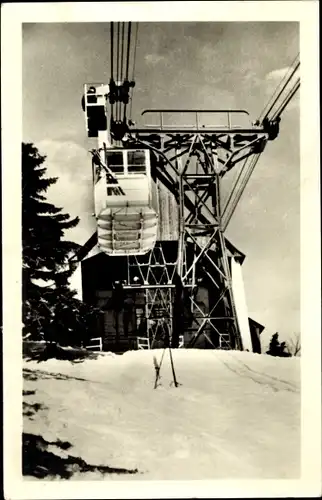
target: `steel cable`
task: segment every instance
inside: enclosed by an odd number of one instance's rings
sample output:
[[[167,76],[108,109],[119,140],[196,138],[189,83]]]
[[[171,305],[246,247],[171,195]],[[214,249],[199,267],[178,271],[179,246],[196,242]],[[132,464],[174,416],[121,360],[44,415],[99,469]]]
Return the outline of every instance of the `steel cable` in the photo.
[[[130,55],[131,37],[131,22],[129,22],[128,25],[128,43],[127,48],[126,73],[125,77],[127,81],[129,78],[129,63]]]
[[[131,80],[134,81],[135,81],[135,75],[136,57],[137,47],[138,37],[138,33],[139,23],[136,23],[135,39],[134,44],[133,66],[132,72],[132,76]],[[130,103],[130,109],[129,116],[131,120],[132,118],[132,107],[134,91],[134,87],[131,88]]]
[[[122,29],[121,46],[121,64],[120,79],[121,83],[123,80],[123,75],[124,57],[124,38],[125,24],[123,21],[122,25]]]
[[[112,21],[110,24],[110,40],[111,58],[111,80],[113,80],[114,74],[114,24]]]
[[[116,83],[118,83],[120,79],[120,22],[118,22],[117,25],[117,62],[116,79]],[[117,101],[116,104],[116,120],[119,120],[120,118],[120,110],[119,101]]]
[[[272,119],[273,120],[274,120],[280,116],[288,104],[294,96],[299,88],[300,86],[300,79],[298,79],[295,83],[293,87],[289,93],[281,104],[277,111],[273,114]]]
[[[242,169],[241,174],[237,180],[235,185],[230,204],[227,207],[226,211],[223,215],[223,228],[227,229],[226,228],[233,214],[246,185],[251,174],[257,162],[256,154],[251,157],[249,162],[246,161],[246,165],[244,165]]]
[[[262,153],[258,153],[251,157],[248,167],[245,163],[232,191],[236,190],[234,195],[233,193],[231,197],[231,202],[229,206],[226,206],[226,210],[223,214],[223,231],[225,231],[242,195],[247,184],[252,174],[261,154]]]
[[[284,76],[281,81],[277,86],[273,94],[265,106],[259,118],[261,120],[268,116],[268,115],[276,103],[281,94],[288,84],[300,65],[299,58],[299,53],[293,61],[290,68]]]

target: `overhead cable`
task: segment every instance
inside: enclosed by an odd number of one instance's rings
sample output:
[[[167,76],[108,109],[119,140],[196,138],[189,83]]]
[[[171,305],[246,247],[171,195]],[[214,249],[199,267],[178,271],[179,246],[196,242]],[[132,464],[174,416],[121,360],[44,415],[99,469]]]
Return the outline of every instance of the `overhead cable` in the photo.
[[[137,21],[136,25],[135,36],[134,44],[134,48],[133,65],[131,81],[135,81],[135,72],[136,60],[136,56],[138,40],[138,32],[139,24]],[[131,88],[130,103],[130,107],[129,118],[132,119],[132,107],[134,91],[134,87]]]
[[[275,90],[272,95],[268,100],[264,108],[263,109],[259,118],[260,120],[264,118],[264,116],[268,114],[269,110],[268,110],[272,103],[276,101],[276,97],[282,86],[284,86],[285,82],[289,81],[291,75],[298,63],[299,58],[299,54],[297,54],[297,55],[292,62],[288,70],[275,89]]]
[[[270,120],[273,119],[272,116],[277,116],[274,110],[274,108],[278,102],[281,97],[283,93],[288,87],[294,76],[300,67],[299,54],[294,60],[289,70],[280,83],[277,87],[268,105],[266,105],[261,115],[261,121],[266,119]],[[271,112],[273,112],[271,117],[270,114]]]

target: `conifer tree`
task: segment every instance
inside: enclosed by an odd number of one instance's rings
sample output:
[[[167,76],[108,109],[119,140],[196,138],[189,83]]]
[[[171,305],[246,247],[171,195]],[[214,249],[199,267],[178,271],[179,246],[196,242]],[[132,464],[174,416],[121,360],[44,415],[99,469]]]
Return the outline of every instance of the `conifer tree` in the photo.
[[[276,334],[273,334],[271,339],[270,341],[269,348],[267,352],[267,354],[274,356],[279,356],[280,348],[280,344],[278,338],[278,333],[274,333]]]
[[[57,182],[57,178],[46,177],[45,156],[42,156],[34,145],[22,143],[22,228],[23,260],[22,280],[23,284],[23,311],[24,333],[30,334],[33,339],[43,338],[48,341],[58,341],[64,344],[78,344],[88,331],[90,322],[94,319],[95,311],[75,297],[76,292],[69,289],[68,280],[75,269],[70,263],[70,258],[80,246],[75,243],[63,239],[65,231],[76,226],[79,221],[78,216],[72,219],[68,213],[62,213],[62,209],[46,201],[46,193],[48,188]]]
[[[272,337],[270,341],[269,348],[267,352],[267,354],[274,356],[281,357],[289,357],[290,355],[291,354],[287,352],[287,349],[286,342],[282,342],[280,343],[278,339],[279,335],[277,332],[276,333],[272,335]]]

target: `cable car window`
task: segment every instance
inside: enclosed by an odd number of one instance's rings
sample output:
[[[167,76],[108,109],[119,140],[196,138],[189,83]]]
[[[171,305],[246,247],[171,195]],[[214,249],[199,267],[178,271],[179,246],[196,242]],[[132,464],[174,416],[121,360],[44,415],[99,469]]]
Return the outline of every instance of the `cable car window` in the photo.
[[[87,93],[87,103],[92,104],[96,104],[97,102],[96,90],[95,87],[91,86],[88,90]]]
[[[123,174],[124,172],[123,153],[121,152],[112,152],[114,153],[109,153],[107,156],[107,160],[109,168],[113,171],[111,172]]]
[[[128,172],[131,173],[145,173],[146,171],[146,163],[145,152],[143,151],[129,151],[128,154]]]

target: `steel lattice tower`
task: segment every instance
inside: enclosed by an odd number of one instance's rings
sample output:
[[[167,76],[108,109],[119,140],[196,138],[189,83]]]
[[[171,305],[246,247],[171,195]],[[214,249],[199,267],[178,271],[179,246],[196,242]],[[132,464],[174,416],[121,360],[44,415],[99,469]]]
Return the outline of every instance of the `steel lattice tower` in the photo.
[[[160,241],[145,255],[130,252],[127,258],[127,279],[121,285],[127,290],[143,289],[145,296],[145,318],[147,334],[152,346],[160,339],[176,348],[181,343],[193,347],[202,335],[211,347],[226,349],[244,349],[241,330],[245,331],[247,318],[241,319],[237,316],[233,290],[232,269],[236,269],[236,262],[244,257],[225,237],[225,231],[260,156],[269,140],[273,140],[278,136],[281,114],[300,87],[299,68],[298,56],[280,85],[256,122],[251,124],[247,110],[144,110],[142,116],[154,119],[154,123],[137,127],[130,119],[127,123],[126,108],[129,101],[129,88],[134,82],[113,80],[113,68],[109,85],[86,86],[82,104],[85,114],[88,137],[98,137],[98,150],[92,150],[94,171],[96,164],[108,171],[109,186],[118,194],[117,179],[106,167],[106,151],[115,148],[150,151],[150,171],[155,182],[168,190],[176,200],[178,211],[178,237],[176,242],[171,234],[172,252],[167,252],[164,242]],[[222,197],[223,185],[228,173],[237,167],[239,172],[223,203]],[[123,120],[115,119],[113,112],[124,105]],[[83,247],[90,248],[99,241],[95,233]],[[111,29],[111,56],[113,60],[113,33]],[[111,109],[110,122],[108,126],[108,102]],[[142,212],[139,235],[143,232]],[[172,118],[167,124],[165,116],[170,114]],[[184,124],[180,124],[182,117],[187,118]]]
[[[164,126],[163,110],[148,110],[141,113],[159,117],[159,125],[151,129],[134,129],[130,131],[130,141],[138,147],[147,146],[153,151],[152,173],[176,198],[179,208],[179,233],[177,257],[175,262],[167,261],[159,243],[145,258],[133,257],[129,259],[129,278],[126,288],[137,287],[131,279],[131,260],[135,262],[135,266],[140,269],[141,284],[146,294],[146,315],[148,335],[152,340],[158,338],[162,329],[165,336],[169,335],[173,346],[178,345],[179,335],[188,334],[188,346],[193,346],[202,334],[213,347],[227,349],[243,349],[236,313],[231,283],[230,259],[234,257],[234,248],[228,248],[224,233],[241,194],[240,188],[236,192],[237,182],[232,189],[225,207],[221,202],[221,184],[225,174],[242,161],[238,182],[243,175],[245,185],[269,137],[268,131],[256,125],[245,128],[232,124],[232,118],[249,115],[245,110],[216,111],[196,110],[186,110],[185,113],[195,113],[195,124],[189,127]],[[214,118],[225,115],[227,122],[220,126],[199,127],[199,113],[212,113]],[[203,308],[198,301],[198,290],[204,283],[210,291],[208,307]],[[174,116],[177,111],[170,111]]]

